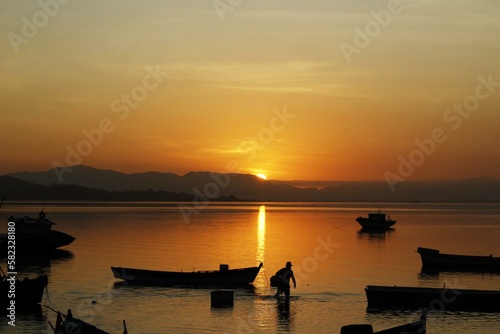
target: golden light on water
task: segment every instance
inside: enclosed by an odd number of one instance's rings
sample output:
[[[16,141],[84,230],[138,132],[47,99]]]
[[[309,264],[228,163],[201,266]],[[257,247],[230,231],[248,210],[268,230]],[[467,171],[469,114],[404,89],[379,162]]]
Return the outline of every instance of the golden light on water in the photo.
[[[264,262],[265,250],[265,245],[266,223],[266,218],[265,205],[261,205],[259,208],[258,220],[257,231],[257,260],[261,262]]]
[[[265,264],[265,249],[266,227],[266,211],[265,205],[260,205],[257,220],[257,243],[256,258],[257,262],[261,262]],[[268,284],[266,275],[258,275],[254,283],[255,286],[265,286]]]

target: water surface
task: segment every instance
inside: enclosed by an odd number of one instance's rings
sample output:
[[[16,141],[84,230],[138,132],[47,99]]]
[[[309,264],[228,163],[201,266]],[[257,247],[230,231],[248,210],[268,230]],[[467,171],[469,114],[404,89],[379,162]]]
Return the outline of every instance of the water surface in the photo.
[[[49,203],[44,206],[47,217],[57,223],[54,228],[75,236],[77,240],[50,258],[33,258],[18,269],[20,276],[32,277],[44,273],[49,274],[49,287],[42,303],[63,312],[71,308],[74,315],[112,333],[121,333],[123,318],[127,321],[129,333],[340,333],[341,326],[354,323],[371,323],[376,331],[418,319],[420,313],[408,311],[366,312],[365,285],[385,285],[447,287],[500,290],[500,274],[442,273],[438,275],[420,274],[421,262],[416,250],[420,246],[439,249],[443,252],[500,256],[500,204],[358,203],[213,203],[199,210],[186,211],[193,203]],[[116,286],[110,265],[161,270],[184,271],[217,269],[220,264],[228,264],[232,268],[256,266],[261,262],[265,264],[251,289],[236,289],[234,308],[214,309],[210,307],[210,289],[199,289]],[[483,314],[477,313],[445,312],[434,310],[428,315],[428,333],[497,333],[500,329],[500,313]],[[269,278],[287,262],[291,260],[297,280],[297,289],[292,291],[292,299],[288,308],[281,306],[271,297],[275,291],[268,284]],[[6,325],[6,319],[0,323],[0,332],[51,333],[48,321],[55,322],[55,313],[44,307],[41,314],[17,315],[17,332]],[[398,221],[393,230],[381,233],[363,233],[354,218],[380,208]],[[4,204],[2,215],[36,215],[40,209],[38,203]]]

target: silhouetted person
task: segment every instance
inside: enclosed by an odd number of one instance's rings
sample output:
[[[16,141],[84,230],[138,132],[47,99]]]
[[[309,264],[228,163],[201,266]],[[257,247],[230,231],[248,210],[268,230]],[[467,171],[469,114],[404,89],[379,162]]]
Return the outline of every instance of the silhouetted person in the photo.
[[[290,296],[290,279],[292,279],[294,286],[294,290],[296,287],[296,281],[292,270],[291,269],[292,265],[290,261],[288,262],[287,262],[285,267],[281,269],[276,272],[277,284],[277,292],[274,297],[278,298],[283,292],[285,295],[287,300],[289,300]]]

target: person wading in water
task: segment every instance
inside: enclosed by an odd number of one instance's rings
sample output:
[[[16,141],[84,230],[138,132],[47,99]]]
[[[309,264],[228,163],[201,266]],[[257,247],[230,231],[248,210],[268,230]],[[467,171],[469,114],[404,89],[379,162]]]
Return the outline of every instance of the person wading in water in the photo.
[[[276,272],[277,284],[277,291],[274,298],[278,298],[284,292],[287,301],[290,297],[290,279],[292,280],[294,285],[294,290],[296,287],[296,281],[292,269],[291,271],[292,263],[288,260],[285,267],[281,269]]]

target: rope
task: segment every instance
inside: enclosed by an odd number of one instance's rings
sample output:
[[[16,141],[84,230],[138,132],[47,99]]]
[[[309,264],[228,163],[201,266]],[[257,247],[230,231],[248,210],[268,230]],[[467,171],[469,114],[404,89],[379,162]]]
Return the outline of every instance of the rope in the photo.
[[[269,278],[268,280],[267,275],[265,269],[263,270],[266,280],[267,286],[271,285],[269,283]]]
[[[49,295],[48,286],[46,286],[45,289],[46,294],[49,304],[51,304],[50,296]],[[46,307],[48,307],[47,305]]]
[[[344,227],[350,225],[354,223],[354,221],[348,223],[341,225],[332,227],[335,228],[333,229]]]
[[[55,313],[59,313],[60,312],[47,305],[42,305]],[[62,313],[61,315],[64,317],[64,316]]]

